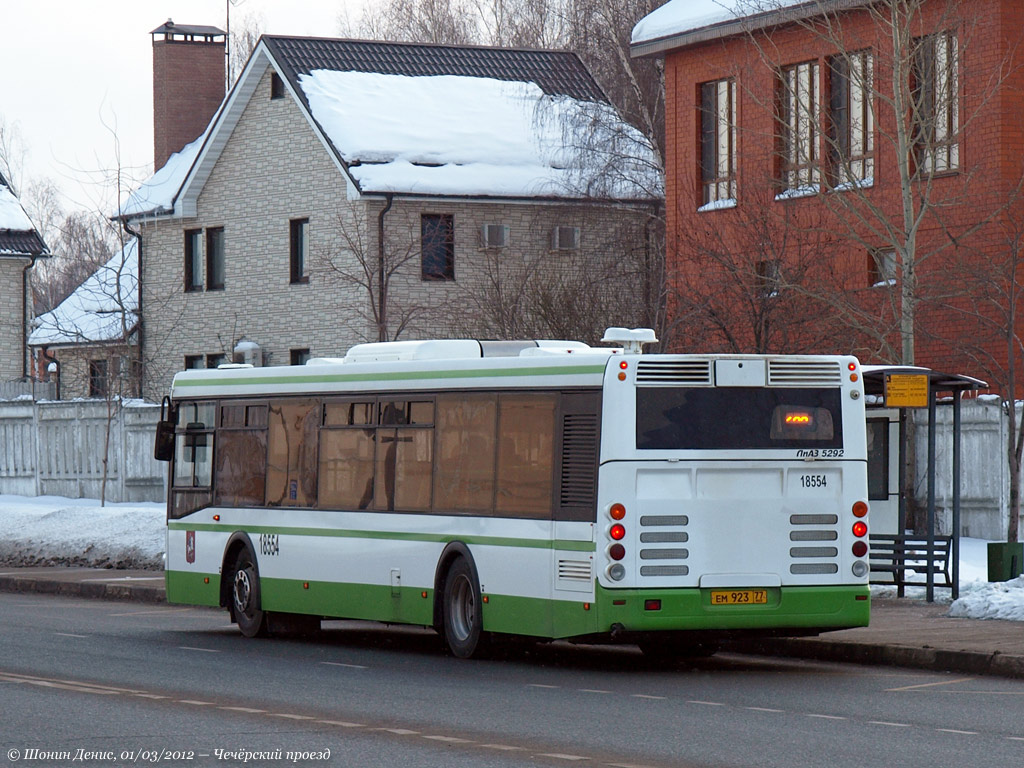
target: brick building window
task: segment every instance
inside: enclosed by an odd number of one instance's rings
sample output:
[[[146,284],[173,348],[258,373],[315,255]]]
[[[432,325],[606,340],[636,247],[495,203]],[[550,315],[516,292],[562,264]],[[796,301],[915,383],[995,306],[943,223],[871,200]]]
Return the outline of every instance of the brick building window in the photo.
[[[959,166],[958,124],[959,120],[958,89],[958,44],[954,32],[942,32],[915,40],[912,69],[913,100],[912,104],[913,138],[917,168],[926,173],[942,173],[956,170]]]
[[[558,251],[578,250],[580,246],[580,228],[571,226],[557,226],[552,229],[551,234],[551,249]]]
[[[203,355],[186,355],[184,359],[184,370],[200,369],[204,367],[204,360]]]
[[[421,276],[423,280],[454,280],[454,225],[453,216],[449,214],[422,214],[421,219]]]
[[[701,84],[700,168],[702,183],[702,205],[736,198],[737,141],[736,82],[733,78]]]
[[[308,283],[308,279],[309,223],[309,218],[290,220],[290,283]]]
[[[310,348],[296,348],[290,350],[290,365],[295,366],[304,365],[310,358]]]
[[[869,252],[869,284],[874,287],[895,285],[899,274],[899,265],[894,251],[890,249],[876,249]]]
[[[782,275],[780,265],[777,260],[762,260],[757,263],[756,270],[756,277],[757,293],[760,298],[773,298],[779,295],[782,282]]]
[[[859,51],[833,57],[829,61],[830,98],[829,103],[829,145],[832,174],[836,184],[865,182],[874,179],[874,126],[872,101],[874,70],[873,54],[869,51]]]
[[[782,69],[780,73],[778,114],[779,132],[779,181],[782,190],[815,191],[820,180],[820,111],[820,68],[818,62],[806,62]]]
[[[272,72],[270,85],[271,89],[270,99],[283,99],[285,95],[285,88],[283,80],[276,72]]]
[[[206,268],[207,290],[224,290],[225,272],[224,227],[206,229]]]
[[[108,361],[104,359],[99,359],[95,360],[90,360],[88,364],[89,370],[89,397],[97,397],[106,398],[109,392]]]
[[[184,290],[188,292],[201,291],[203,287],[203,269],[202,230],[198,229],[184,231]]]
[[[206,368],[211,369],[216,369],[219,365],[228,363],[227,355],[223,353],[216,354],[206,354]]]

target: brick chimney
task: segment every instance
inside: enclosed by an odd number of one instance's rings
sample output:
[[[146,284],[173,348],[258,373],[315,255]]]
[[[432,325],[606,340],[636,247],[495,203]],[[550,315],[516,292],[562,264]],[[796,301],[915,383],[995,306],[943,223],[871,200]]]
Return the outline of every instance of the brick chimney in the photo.
[[[176,24],[169,20],[152,32],[153,70],[154,167],[160,169],[170,156],[200,136],[221,104],[225,93],[226,33],[215,27]]]

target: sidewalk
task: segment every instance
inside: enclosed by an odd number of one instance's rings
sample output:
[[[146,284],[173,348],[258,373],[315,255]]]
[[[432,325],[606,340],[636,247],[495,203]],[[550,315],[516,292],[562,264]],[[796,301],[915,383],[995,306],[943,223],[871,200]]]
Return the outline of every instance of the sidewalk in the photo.
[[[744,652],[832,661],[909,667],[972,674],[984,674],[1024,679],[1024,622],[947,618],[948,605],[928,604],[919,599],[873,599],[871,625],[867,627],[826,633],[816,638],[780,638],[737,644],[733,648]],[[164,576],[161,572],[78,568],[41,567],[37,568],[0,568],[0,591],[38,593],[152,603],[165,602]]]

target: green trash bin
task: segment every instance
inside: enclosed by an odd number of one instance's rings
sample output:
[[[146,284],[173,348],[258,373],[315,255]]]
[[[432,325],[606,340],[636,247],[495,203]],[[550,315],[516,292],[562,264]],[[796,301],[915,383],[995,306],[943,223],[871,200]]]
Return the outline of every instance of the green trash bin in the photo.
[[[1024,542],[989,542],[988,546],[988,582],[998,582],[1011,580],[1024,573]]]

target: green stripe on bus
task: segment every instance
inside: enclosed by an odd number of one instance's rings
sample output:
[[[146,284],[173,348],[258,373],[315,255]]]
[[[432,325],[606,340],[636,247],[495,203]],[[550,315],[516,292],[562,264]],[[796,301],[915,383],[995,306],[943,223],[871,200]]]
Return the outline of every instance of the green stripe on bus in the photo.
[[[579,375],[604,374],[605,366],[569,366],[518,368],[503,369],[418,371],[339,374],[313,374],[270,377],[236,378],[192,378],[175,381],[174,387],[219,386],[245,386],[291,384],[310,384],[381,381],[406,381],[428,379],[442,379]]]
[[[457,541],[472,545],[547,549],[581,552],[595,552],[596,545],[591,541],[553,540],[484,536],[466,536],[444,533],[424,533],[315,528],[249,525],[233,525],[221,523],[189,523],[177,521],[168,523],[168,529],[230,533],[241,531],[251,534],[268,534],[336,538],[369,539],[442,543]]]

